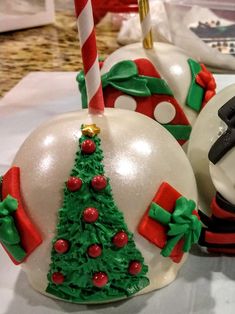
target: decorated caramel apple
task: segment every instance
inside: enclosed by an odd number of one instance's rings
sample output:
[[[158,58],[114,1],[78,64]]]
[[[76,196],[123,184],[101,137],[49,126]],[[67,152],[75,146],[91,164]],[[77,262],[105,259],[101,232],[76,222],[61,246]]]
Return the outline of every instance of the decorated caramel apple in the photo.
[[[200,214],[205,226],[201,235],[200,244],[207,247],[209,251],[214,251],[223,253],[234,254],[235,242],[234,238],[235,226],[234,227],[235,212],[234,181],[235,183],[234,162],[235,151],[234,128],[235,106],[235,85],[231,85],[223,90],[211,100],[199,116],[197,121],[193,129],[192,136],[190,140],[188,154],[196,175],[199,191],[200,206],[203,212]]]
[[[156,70],[153,64],[147,58],[143,58],[132,61],[128,60],[121,61],[115,64],[110,70],[102,76],[102,83],[105,102],[105,106],[111,108],[127,109],[141,113],[151,118],[159,123],[171,133],[182,146],[189,138],[191,130],[191,125],[182,108],[174,96],[173,92],[165,80],[161,78],[160,74]],[[80,72],[77,77],[82,97],[83,108],[87,108],[87,99],[86,94],[84,73]]]
[[[144,49],[140,42],[122,47],[110,55],[104,62],[102,66],[101,73],[105,76],[109,75],[115,65],[119,65],[124,60],[134,60],[142,58],[147,59],[155,69],[146,74],[147,76],[160,78],[171,91],[171,95],[177,102],[190,124],[193,125],[196,119],[198,114],[210,98],[214,96],[216,86],[215,81],[211,73],[207,70],[205,66],[190,58],[183,50],[172,45],[161,43],[154,43],[153,49]],[[155,109],[160,102],[162,107],[161,112],[165,109],[164,115],[169,117],[165,123],[175,125],[174,116],[169,114],[169,109],[171,101],[165,100],[163,105],[158,98],[154,103],[154,107],[149,105],[147,94],[137,99],[129,92],[124,91],[124,94],[128,95],[125,100],[126,106],[129,110],[129,103],[136,103],[136,109],[139,113],[138,106],[140,101],[146,109],[142,112],[147,115],[150,110],[152,118],[164,125],[165,122],[158,121],[154,114]],[[122,90],[115,86],[116,92],[110,90],[104,93],[105,96],[109,93],[116,98],[113,104],[114,108],[119,106],[119,100],[117,95],[117,91]],[[159,83],[153,81],[153,84],[156,88],[153,94],[160,98],[169,95],[159,89]],[[139,71],[139,76],[146,75],[143,71],[145,64],[143,63],[142,67]],[[107,98],[107,106],[111,106],[112,102]],[[128,85],[128,79],[124,77],[123,81]],[[188,130],[183,135],[188,138]],[[129,83],[130,89],[132,84],[129,78]],[[113,86],[110,82],[107,86]],[[133,104],[131,108],[135,108]]]
[[[140,114],[123,110],[106,109],[104,115],[88,115],[86,111],[62,115],[41,126],[27,139],[17,154],[13,164],[20,169],[20,183],[21,197],[24,201],[25,210],[40,234],[43,241],[27,258],[22,265],[32,286],[40,292],[78,303],[105,302],[130,296],[138,292],[142,293],[165,286],[174,280],[185,259],[184,254],[196,240],[200,232],[200,224],[196,215],[197,192],[192,169],[184,153],[167,131],[152,120]],[[182,217],[177,222],[177,214]]]
[[[0,241],[15,264],[21,263],[33,288],[45,295],[74,303],[99,303],[115,301],[163,287],[173,281],[184,262],[192,244],[197,243],[201,230],[201,225],[197,212],[197,190],[193,172],[186,156],[175,140],[163,127],[147,117],[135,112],[104,107],[97,54],[92,23],[84,30],[84,21],[92,19],[91,2],[84,0],[75,2],[79,25],[89,110],[61,115],[42,125],[28,137],[16,155],[12,168],[2,177],[2,201],[0,205]],[[89,52],[93,59],[86,59]]]

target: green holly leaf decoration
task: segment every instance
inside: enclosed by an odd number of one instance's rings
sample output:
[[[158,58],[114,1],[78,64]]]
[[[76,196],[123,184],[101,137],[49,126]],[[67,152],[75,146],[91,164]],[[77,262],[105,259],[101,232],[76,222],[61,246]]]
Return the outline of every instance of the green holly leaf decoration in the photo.
[[[146,97],[150,96],[154,94],[161,94],[166,95],[173,96],[173,93],[164,79],[149,76],[139,75],[137,66],[136,66],[135,62],[129,60],[125,60],[117,63],[106,73],[103,74],[101,78],[103,88],[110,86],[114,87],[115,89],[119,90],[128,95],[140,97]],[[87,100],[87,95],[85,83],[85,79],[84,72],[80,71],[76,77],[82,97],[82,108],[87,108],[88,105]]]
[[[133,61],[125,60],[116,64],[111,68],[109,72],[105,73],[102,78],[102,81],[111,81],[117,81],[128,80],[128,79],[138,75],[138,70],[136,65]],[[105,88],[105,83],[104,86]]]

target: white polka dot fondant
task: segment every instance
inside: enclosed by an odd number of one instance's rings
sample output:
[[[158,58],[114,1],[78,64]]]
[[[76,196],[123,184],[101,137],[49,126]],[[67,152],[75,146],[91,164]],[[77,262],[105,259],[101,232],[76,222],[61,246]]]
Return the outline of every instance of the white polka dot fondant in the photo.
[[[154,110],[154,116],[156,120],[157,121],[162,124],[166,124],[171,122],[175,117],[176,113],[176,110],[174,106],[170,102],[164,101],[156,105],[155,109]]]
[[[134,111],[136,110],[137,106],[136,100],[132,97],[127,95],[121,95],[115,100],[114,107],[120,109],[126,109]]]

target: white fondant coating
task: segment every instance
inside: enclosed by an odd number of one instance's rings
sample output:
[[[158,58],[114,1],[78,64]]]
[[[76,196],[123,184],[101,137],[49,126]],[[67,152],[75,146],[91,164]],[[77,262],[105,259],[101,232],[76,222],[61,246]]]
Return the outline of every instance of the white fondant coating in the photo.
[[[116,101],[115,99],[114,107],[120,109],[125,109],[129,110],[134,111],[136,110],[137,104],[134,98],[130,96],[126,95],[122,95],[118,97],[117,97]]]
[[[199,194],[199,206],[206,212],[210,212],[210,204],[212,199],[217,189],[227,200],[235,204],[235,149],[233,149],[222,158],[216,165],[212,166],[209,161],[208,156],[209,151],[212,145],[226,128],[223,122],[218,116],[218,110],[230,99],[235,95],[235,84],[233,84],[224,89],[210,100],[207,105],[200,114],[193,128],[189,142],[188,151],[188,156],[190,160],[196,177]]]
[[[235,204],[235,148],[233,148],[221,159],[215,164],[211,163],[210,161],[209,165],[209,169],[212,181],[215,188],[224,198],[230,202],[230,203]]]
[[[176,113],[176,109],[175,108],[171,103],[164,101],[165,102],[161,102],[155,107],[154,114],[155,120],[162,124],[166,124],[171,122],[175,117]]]
[[[31,218],[36,224],[42,234],[43,242],[29,257],[23,265],[30,282],[33,287],[44,294],[47,286],[47,273],[49,268],[51,249],[51,241],[55,234],[58,210],[61,206],[63,199],[63,186],[69,175],[74,163],[75,154],[78,148],[78,140],[81,135],[80,126],[84,124],[96,123],[101,129],[100,135],[102,148],[104,153],[104,162],[106,175],[110,178],[114,197],[119,209],[123,212],[128,228],[133,232],[137,247],[140,249],[149,268],[148,276],[151,284],[139,293],[144,293],[165,286],[174,280],[185,259],[179,264],[173,263],[170,258],[165,258],[160,255],[160,249],[155,246],[138,234],[137,229],[140,220],[162,182],[166,181],[187,198],[197,201],[197,193],[195,180],[191,166],[183,151],[176,141],[168,133],[165,129],[153,120],[135,112],[117,109],[110,109],[106,108],[104,116],[87,114],[86,110],[74,113],[70,113],[56,117],[33,132],[24,143],[15,157],[14,165],[21,167],[21,190],[25,207]]]
[[[155,65],[156,69],[159,73],[163,79],[165,79],[172,90],[176,99],[178,100],[191,124],[194,124],[198,114],[196,112],[186,105],[186,100],[191,81],[191,71],[187,61],[190,57],[181,49],[175,46],[169,44],[163,43],[154,43],[153,49],[145,49],[142,47],[142,43],[137,43],[133,44],[127,45],[115,51],[107,57],[105,61],[101,70],[102,74],[110,70],[113,65],[123,60],[133,60],[141,58],[147,58]]]

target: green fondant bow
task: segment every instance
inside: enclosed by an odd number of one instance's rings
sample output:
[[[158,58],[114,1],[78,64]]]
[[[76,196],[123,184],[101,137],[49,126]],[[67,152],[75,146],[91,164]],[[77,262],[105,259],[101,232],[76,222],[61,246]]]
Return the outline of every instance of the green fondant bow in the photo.
[[[192,109],[197,112],[198,112],[201,110],[204,94],[204,90],[201,86],[197,84],[196,79],[196,77],[198,74],[202,69],[200,64],[194,60],[192,59],[188,59],[188,63],[191,71],[192,80],[191,78],[191,85],[190,85],[186,101],[186,104]]]
[[[149,215],[150,217],[164,225],[167,225],[169,228],[167,233],[168,237],[166,244],[160,253],[165,257],[169,257],[171,253],[177,243],[182,239],[184,239],[183,251],[188,252],[193,244],[197,242],[199,238],[201,231],[202,226],[197,216],[193,214],[193,210],[195,210],[196,205],[194,201],[188,200],[184,197],[181,197],[176,200],[176,205],[173,213],[172,214],[167,211],[155,203],[152,203],[150,208]]]
[[[137,66],[134,61],[126,60],[118,63],[113,66],[110,71],[102,75],[101,79],[103,89],[109,85],[129,95],[143,97],[147,97],[153,94],[161,94],[173,96],[172,92],[165,80],[149,76],[139,75]],[[80,71],[76,79],[79,84],[79,89],[81,93],[82,97],[82,107],[87,109],[87,97],[84,72]]]
[[[1,202],[0,203],[0,239],[1,243],[5,246],[9,253],[13,256],[15,260],[20,261],[24,258],[26,254],[25,252],[20,245],[20,236],[16,227],[12,214],[16,211],[18,207],[18,203],[16,199],[9,195]]]

